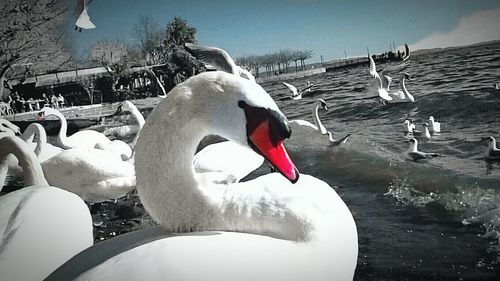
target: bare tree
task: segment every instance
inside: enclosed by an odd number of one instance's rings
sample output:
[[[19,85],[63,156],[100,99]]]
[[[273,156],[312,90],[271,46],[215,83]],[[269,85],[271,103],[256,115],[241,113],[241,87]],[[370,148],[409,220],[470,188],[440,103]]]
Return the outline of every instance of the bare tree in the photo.
[[[3,86],[6,74],[13,65],[35,64],[37,70],[43,71],[56,69],[70,62],[69,41],[65,34],[64,22],[69,13],[65,1],[51,0],[25,0],[21,1],[11,0],[2,0],[0,3],[0,97],[3,96]]]
[[[140,16],[137,22],[133,25],[132,35],[136,42],[136,45],[139,50],[141,54],[142,59],[146,61],[147,64],[152,65],[160,63],[162,59],[160,46],[165,35],[160,26],[154,19],[149,16]]]
[[[314,53],[313,52],[312,50],[304,50],[306,51],[301,51],[300,54],[299,58],[301,62],[301,66],[302,70],[305,70],[306,68],[305,64],[305,60],[312,58]]]

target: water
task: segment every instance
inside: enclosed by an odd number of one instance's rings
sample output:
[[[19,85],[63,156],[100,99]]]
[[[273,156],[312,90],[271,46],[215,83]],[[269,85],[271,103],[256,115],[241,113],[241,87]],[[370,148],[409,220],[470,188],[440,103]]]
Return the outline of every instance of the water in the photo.
[[[491,135],[498,137],[500,121],[500,93],[491,86],[500,80],[500,43],[413,57],[407,70],[414,80],[407,82],[407,88],[416,98],[416,103],[385,106],[370,98],[376,95],[367,66],[287,81],[298,86],[305,86],[308,80],[316,85],[315,90],[298,101],[291,100],[287,89],[277,81],[262,84],[289,119],[302,119],[312,121],[311,106],[316,98],[323,98],[330,108],[320,115],[325,126],[338,138],[348,133],[353,133],[346,146],[338,148],[330,148],[313,139],[294,138],[286,143],[291,155],[301,172],[313,175],[335,187],[352,212],[358,228],[359,242],[359,255],[355,280],[492,280],[500,278],[500,164],[485,162],[483,155],[488,145],[479,138]],[[154,224],[144,211],[137,196],[134,194],[115,203],[92,205],[96,242],[126,232]],[[445,157],[419,163],[406,160],[404,154],[408,145],[402,131],[404,119],[412,118],[420,129],[431,114],[442,124],[443,132],[429,141],[420,139],[420,150],[442,153]],[[249,178],[268,172],[268,168],[263,167],[252,174]],[[394,79],[393,87],[398,88],[398,79]],[[120,119],[117,123],[128,123],[127,119]]]
[[[326,147],[313,139],[296,138],[286,143],[291,155],[301,172],[316,176],[334,187],[349,207],[357,224],[359,240],[359,255],[355,280],[499,280],[500,273],[500,163],[488,163],[482,158],[488,145],[479,138],[491,135],[498,137],[500,121],[500,93],[491,86],[500,81],[500,43],[411,57],[411,64],[406,70],[414,80],[407,82],[407,88],[416,98],[416,103],[385,106],[370,98],[376,95],[367,66],[286,81],[303,88],[308,80],[316,85],[314,91],[298,101],[291,100],[287,89],[280,82],[270,82],[262,84],[289,119],[304,119],[312,122],[311,107],[316,98],[322,98],[328,103],[329,111],[320,113],[323,124],[338,138],[348,133],[353,133],[346,146],[336,148]],[[153,225],[135,193],[117,201],[91,205],[96,242],[130,231]],[[412,118],[420,129],[431,114],[442,124],[442,133],[428,141],[420,139],[420,150],[442,153],[444,157],[418,163],[406,160],[404,154],[408,146],[402,130],[405,118]],[[121,117],[113,119],[114,125],[129,124],[131,119]],[[252,174],[250,178],[269,171],[263,167]],[[394,76],[393,89],[399,87],[398,79]],[[380,70],[389,65],[379,65]]]
[[[411,64],[406,70],[414,79],[405,84],[416,99],[415,103],[389,105],[385,106],[368,97],[376,96],[368,66],[287,81],[299,87],[305,87],[308,80],[316,85],[316,90],[298,101],[291,100],[287,89],[278,82],[263,83],[263,87],[269,92],[289,119],[303,119],[312,122],[311,109],[315,98],[325,99],[330,110],[319,114],[324,124],[338,138],[348,133],[353,134],[344,148],[326,148],[304,139],[289,143],[292,156],[300,171],[316,176],[336,187],[353,214],[358,227],[359,243],[359,256],[355,280],[383,279],[388,280],[491,280],[500,278],[500,164],[485,162],[484,155],[488,144],[479,138],[491,135],[498,137],[500,121],[500,93],[492,85],[500,80],[500,43],[411,57]],[[429,141],[419,138],[419,150],[441,153],[444,157],[420,163],[406,160],[404,154],[407,148],[402,124],[406,118],[412,118],[420,131],[430,115],[442,124],[442,133]],[[399,88],[398,79],[394,79],[392,88]],[[383,68],[389,65],[378,65]]]

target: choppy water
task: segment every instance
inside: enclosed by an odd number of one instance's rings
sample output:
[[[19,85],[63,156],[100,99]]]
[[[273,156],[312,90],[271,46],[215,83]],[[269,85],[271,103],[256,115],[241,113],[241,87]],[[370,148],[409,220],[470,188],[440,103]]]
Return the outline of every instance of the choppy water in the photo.
[[[376,95],[367,66],[288,81],[300,88],[305,86],[308,80],[316,85],[316,90],[297,101],[291,100],[287,89],[277,81],[262,85],[275,99],[289,119],[303,119],[312,122],[311,105],[316,98],[325,99],[330,110],[319,114],[324,124],[337,138],[349,133],[353,134],[345,147],[332,149],[304,140],[288,145],[300,171],[317,176],[332,185],[340,187],[338,191],[351,210],[358,226],[359,242],[359,255],[356,280],[387,279],[391,280],[500,279],[500,163],[486,163],[483,156],[488,145],[479,138],[491,135],[499,138],[500,118],[500,92],[492,86],[500,80],[500,43],[477,47],[460,49],[413,57],[409,67],[405,71],[411,74],[414,80],[405,84],[416,99],[415,103],[389,105],[385,106],[368,97]],[[437,152],[446,156],[421,163],[406,160],[404,154],[407,148],[402,124],[406,118],[411,118],[418,124],[416,129],[423,130],[422,123],[427,121],[430,114],[442,123],[442,133],[428,141],[419,137],[419,150]],[[392,88],[399,87],[398,79],[394,79]]]
[[[355,280],[498,280],[500,276],[500,163],[488,163],[482,158],[488,145],[479,138],[491,135],[499,138],[500,118],[500,92],[491,85],[500,82],[500,43],[460,49],[412,57],[411,65],[406,69],[414,80],[407,82],[407,88],[416,98],[416,103],[385,106],[370,98],[376,95],[367,66],[287,81],[299,87],[306,85],[307,80],[315,84],[315,90],[298,101],[289,99],[290,92],[279,82],[268,82],[262,84],[289,119],[304,119],[312,122],[311,107],[315,98],[322,98],[328,103],[329,111],[320,113],[323,124],[337,137],[353,133],[346,146],[338,148],[326,147],[313,139],[296,139],[287,143],[291,155],[301,172],[313,175],[335,187],[352,212],[358,228],[359,242],[359,256]],[[96,242],[127,232],[154,224],[148,217],[135,194],[119,200],[91,206]],[[431,114],[442,124],[442,133],[428,141],[420,139],[420,150],[442,153],[445,157],[419,163],[406,160],[404,154],[407,148],[402,123],[407,118],[412,118],[421,127]],[[131,120],[117,117],[112,125],[129,124]],[[267,173],[268,168],[263,168],[252,174]],[[398,87],[398,79],[394,79],[393,88]],[[380,70],[389,65],[379,65]]]

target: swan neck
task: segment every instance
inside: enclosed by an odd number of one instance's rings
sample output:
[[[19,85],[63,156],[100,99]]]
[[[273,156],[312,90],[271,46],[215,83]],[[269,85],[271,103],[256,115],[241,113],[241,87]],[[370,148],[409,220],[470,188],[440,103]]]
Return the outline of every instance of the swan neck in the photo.
[[[26,143],[22,139],[15,137],[5,137],[0,140],[0,165],[2,163],[8,154],[12,153],[18,160],[20,166],[22,167],[24,176],[24,186],[49,186],[44,176],[42,168],[35,154],[30,149]],[[0,180],[2,173],[0,170]]]
[[[68,149],[72,147],[68,144],[67,131],[67,126],[68,128],[67,121],[63,114],[58,111],[55,112],[50,114],[57,116],[55,117],[58,117],[61,123],[61,127],[58,134],[58,140],[60,144],[63,148]]]
[[[318,130],[321,134],[326,134],[327,132],[326,128],[323,125],[319,117],[319,111],[320,105],[316,105],[313,109],[313,111],[312,113],[315,124],[317,126]]]
[[[45,130],[40,124],[36,123],[31,123],[26,129],[23,133],[21,137],[25,142],[32,142],[34,137],[36,138],[36,142],[37,144],[34,151],[37,157],[38,156],[39,156],[41,152],[44,148],[47,141]]]
[[[130,111],[132,115],[135,119],[138,124],[138,130],[132,142],[132,148],[134,148],[140,135],[140,131],[141,131],[145,123],[145,120],[143,116],[139,110],[134,106],[134,107],[130,109]]]

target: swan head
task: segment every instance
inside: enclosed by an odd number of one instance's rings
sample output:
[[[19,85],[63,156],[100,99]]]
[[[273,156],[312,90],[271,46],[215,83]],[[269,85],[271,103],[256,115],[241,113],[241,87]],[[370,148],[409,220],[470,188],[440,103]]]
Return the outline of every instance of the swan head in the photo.
[[[483,141],[487,141],[491,143],[492,142],[496,142],[495,138],[492,136],[488,136],[490,137],[484,137],[480,139]]]
[[[401,77],[409,81],[413,80],[412,79],[411,75],[409,73],[405,72],[403,72],[402,74],[401,72]]]
[[[322,99],[320,98],[316,100],[315,104],[323,109],[327,111],[328,109],[327,105],[325,101]]]
[[[220,71],[212,71],[203,73],[190,78],[172,90],[162,104],[167,112],[160,113],[167,118],[177,115],[187,123],[198,128],[197,132],[203,137],[209,134],[218,135],[243,146],[249,147],[269,161],[279,172],[292,182],[297,182],[299,175],[297,169],[291,160],[283,144],[284,140],[290,137],[291,131],[287,119],[267,92],[258,84],[233,74]]]
[[[434,117],[432,116],[429,117],[429,122],[434,122]]]
[[[39,115],[38,119],[40,120],[44,120],[45,116],[53,115],[56,116],[60,116],[61,114],[59,111],[53,108],[49,107],[44,107],[39,111],[38,115]]]

